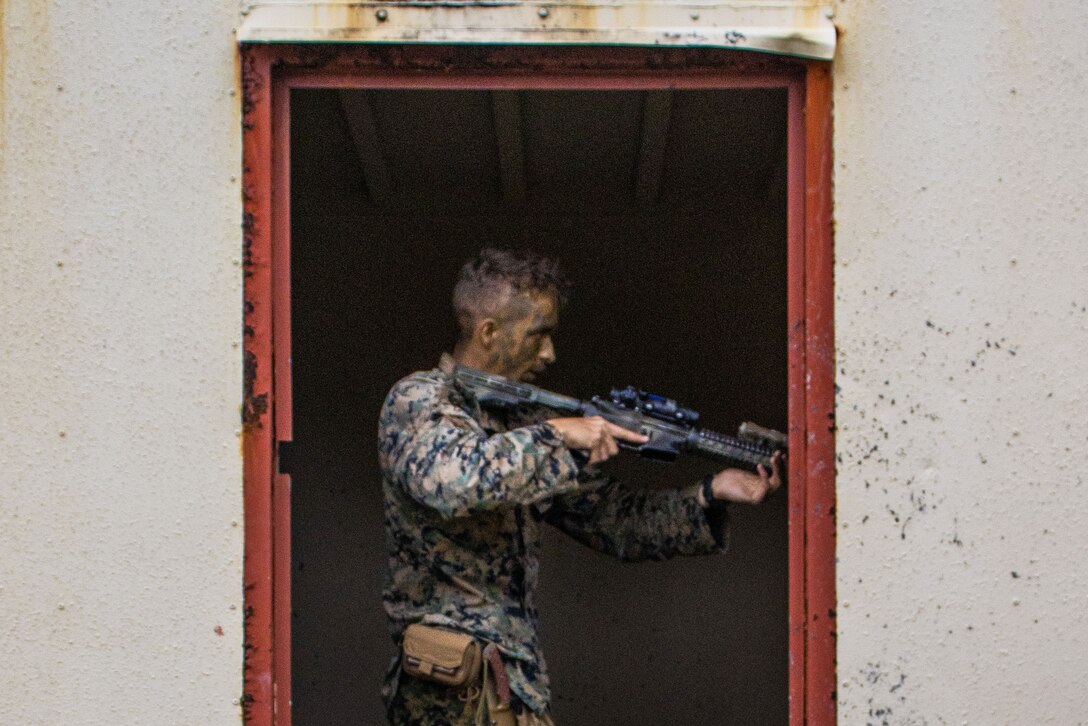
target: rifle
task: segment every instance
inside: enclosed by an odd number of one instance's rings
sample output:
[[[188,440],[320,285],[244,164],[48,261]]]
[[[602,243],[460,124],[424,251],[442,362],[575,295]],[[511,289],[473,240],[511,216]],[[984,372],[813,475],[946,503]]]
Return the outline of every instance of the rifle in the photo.
[[[457,364],[454,370],[454,378],[476,398],[482,407],[509,410],[524,406],[549,408],[565,414],[583,416],[600,416],[614,424],[649,437],[649,441],[641,446],[619,442],[622,447],[636,450],[642,457],[667,462],[676,460],[681,453],[689,453],[728,463],[733,466],[755,472],[760,463],[769,473],[771,457],[776,450],[787,451],[787,435],[749,422],[741,423],[736,437],[697,427],[699,412],[678,405],[674,400],[642,391],[631,386],[611,390],[609,399],[597,396],[585,401]]]

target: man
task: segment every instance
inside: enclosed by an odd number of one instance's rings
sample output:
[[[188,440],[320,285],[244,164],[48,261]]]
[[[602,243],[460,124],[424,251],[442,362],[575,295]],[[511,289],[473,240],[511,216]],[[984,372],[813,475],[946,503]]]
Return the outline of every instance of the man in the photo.
[[[452,298],[460,335],[452,355],[444,355],[437,369],[408,376],[393,387],[383,407],[379,427],[379,452],[383,478],[389,569],[383,597],[398,648],[409,624],[420,623],[469,634],[483,644],[493,643],[501,654],[500,680],[507,681],[518,723],[551,725],[549,681],[537,638],[534,598],[542,522],[550,524],[587,545],[626,561],[724,552],[725,502],[757,503],[781,485],[777,453],[770,472],[755,474],[730,468],[684,490],[638,491],[600,474],[594,466],[618,453],[618,442],[643,443],[646,438],[598,418],[548,418],[547,413],[504,413],[486,410],[450,377],[456,363],[522,381],[531,381],[557,358],[552,338],[568,286],[554,262],[531,253],[487,249],[463,267]],[[454,688],[404,674],[394,662],[385,690],[391,724],[475,724],[488,707],[478,690]]]

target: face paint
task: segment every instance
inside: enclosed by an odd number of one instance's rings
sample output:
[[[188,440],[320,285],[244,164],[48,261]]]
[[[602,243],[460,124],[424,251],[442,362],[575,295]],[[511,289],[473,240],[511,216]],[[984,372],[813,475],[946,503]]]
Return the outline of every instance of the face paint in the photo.
[[[530,295],[521,296],[508,307],[497,336],[492,354],[493,362],[488,369],[514,380],[531,381],[557,358],[552,337],[558,325],[558,312],[555,296],[545,293],[535,293]]]

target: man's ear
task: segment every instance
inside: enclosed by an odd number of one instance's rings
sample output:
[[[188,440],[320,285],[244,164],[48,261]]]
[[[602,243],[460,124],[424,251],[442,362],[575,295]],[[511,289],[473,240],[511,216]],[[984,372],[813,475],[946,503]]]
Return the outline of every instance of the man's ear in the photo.
[[[475,336],[480,345],[486,350],[490,350],[494,345],[499,332],[499,323],[493,318],[488,317],[478,321],[475,330]]]

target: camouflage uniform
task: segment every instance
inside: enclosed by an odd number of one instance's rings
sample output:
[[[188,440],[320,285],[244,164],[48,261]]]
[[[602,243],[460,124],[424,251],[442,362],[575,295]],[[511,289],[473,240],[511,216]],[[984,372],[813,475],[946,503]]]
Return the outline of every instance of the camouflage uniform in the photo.
[[[445,355],[437,369],[413,374],[395,384],[384,404],[379,421],[379,451],[383,480],[388,569],[383,599],[397,647],[405,627],[416,621],[464,631],[497,645],[503,655],[512,692],[535,713],[545,712],[550,700],[549,681],[537,637],[535,599],[542,521],[554,526],[588,546],[629,562],[724,551],[725,516],[709,517],[699,505],[695,489],[638,492],[579,464],[553,427],[526,412],[507,415],[481,410],[474,397],[451,378],[453,360]],[[393,723],[472,723],[457,718],[463,709],[455,694],[400,675],[395,663],[384,690]]]

